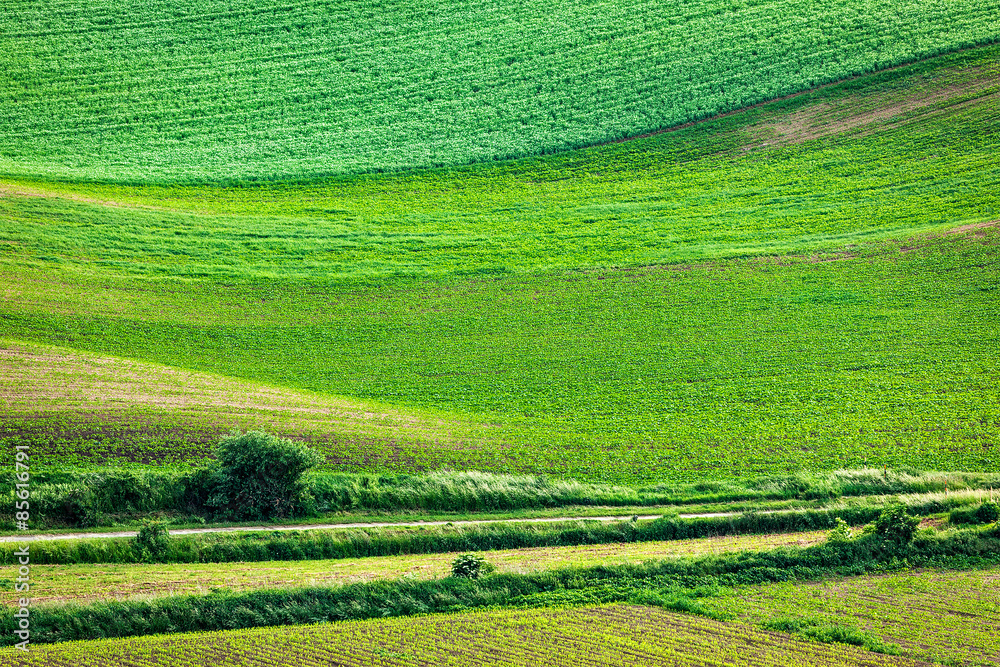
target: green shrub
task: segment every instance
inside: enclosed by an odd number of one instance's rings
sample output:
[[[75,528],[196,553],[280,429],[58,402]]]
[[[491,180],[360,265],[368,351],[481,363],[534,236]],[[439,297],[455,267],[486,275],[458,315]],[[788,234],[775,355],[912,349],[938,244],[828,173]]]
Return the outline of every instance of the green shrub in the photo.
[[[168,530],[163,522],[155,521],[145,521],[133,540],[133,547],[140,561],[157,562],[164,558],[170,550],[170,538]]]
[[[988,501],[982,504],[976,511],[976,516],[979,521],[979,523],[986,524],[997,522],[1000,518],[1000,505],[994,502]]]
[[[222,439],[216,450],[218,463],[208,483],[212,491],[206,504],[218,517],[230,519],[265,519],[301,515],[313,503],[304,474],[324,460],[322,454],[302,444],[257,431],[243,433],[236,432]]]
[[[459,556],[452,561],[452,575],[456,577],[472,579],[477,579],[484,574],[488,574],[494,570],[493,566],[476,554],[467,553]]]
[[[85,486],[78,484],[56,484],[40,486],[32,489],[32,499],[33,519],[48,524],[88,527],[98,525],[101,518],[97,510],[93,492]]]
[[[159,509],[157,499],[154,494],[149,475],[126,470],[122,471],[116,470],[95,480],[92,484],[95,497],[95,504],[101,511],[110,513],[126,511],[130,512],[145,511],[151,511]]]
[[[893,541],[899,543],[907,543],[912,541],[920,521],[917,517],[910,516],[903,505],[895,505],[885,509],[874,523],[873,532],[888,541]]]
[[[835,517],[835,526],[827,536],[827,540],[830,542],[842,542],[849,541],[854,536],[848,524],[841,517]]]
[[[994,502],[988,501],[983,503],[977,508],[954,509],[949,515],[949,522],[953,524],[988,524],[996,522],[1000,517],[1000,506]]]

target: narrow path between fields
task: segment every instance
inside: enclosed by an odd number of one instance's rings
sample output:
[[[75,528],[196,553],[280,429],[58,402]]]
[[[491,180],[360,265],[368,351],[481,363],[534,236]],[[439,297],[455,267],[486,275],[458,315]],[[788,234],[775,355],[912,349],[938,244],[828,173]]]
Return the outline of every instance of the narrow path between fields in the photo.
[[[394,527],[411,527],[453,525],[457,526],[466,525],[505,523],[549,523],[573,521],[593,521],[606,522],[631,520],[633,515],[626,516],[594,516],[528,518],[437,521],[395,522],[380,522],[298,525],[270,525],[196,528],[169,530],[171,535],[182,535],[208,533],[273,531],[351,529]],[[23,542],[72,539],[134,537],[138,531],[114,531],[116,532],[19,535],[0,536],[0,542]],[[679,514],[679,518],[706,518],[732,516],[738,516],[739,512],[719,512],[713,513]],[[660,513],[649,515],[638,515],[638,520],[648,520],[661,518]]]

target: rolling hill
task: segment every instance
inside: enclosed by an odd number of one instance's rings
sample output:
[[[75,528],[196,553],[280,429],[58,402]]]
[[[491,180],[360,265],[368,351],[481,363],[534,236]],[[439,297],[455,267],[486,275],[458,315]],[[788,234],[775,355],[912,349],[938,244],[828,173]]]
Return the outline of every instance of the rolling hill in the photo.
[[[28,3],[0,1],[0,171],[6,176],[141,183],[308,180],[327,175],[458,165],[549,153],[630,137],[737,109],[823,84],[958,49],[990,43],[1000,37],[998,0],[872,3],[859,0],[718,0],[586,1],[526,0],[514,3],[324,0],[261,3],[256,0],[159,0],[148,2],[50,0]]]
[[[340,469],[409,471],[448,468],[547,473],[622,482],[738,476],[790,470],[880,465],[997,470],[997,226],[997,46],[966,51],[840,84],[655,136],[554,155],[466,167],[241,187],[6,181],[0,204],[4,233],[0,265],[5,287],[0,333],[11,341],[33,341],[329,396],[375,402],[404,413],[429,411],[448,422],[487,425],[487,432],[455,448],[387,437],[366,440],[334,419],[324,433],[310,435]],[[136,460],[87,444],[88,425],[61,450],[39,435],[39,462]],[[50,433],[52,424],[93,424],[68,407],[32,422],[9,422],[8,437]],[[194,458],[207,454],[212,433],[189,450]]]

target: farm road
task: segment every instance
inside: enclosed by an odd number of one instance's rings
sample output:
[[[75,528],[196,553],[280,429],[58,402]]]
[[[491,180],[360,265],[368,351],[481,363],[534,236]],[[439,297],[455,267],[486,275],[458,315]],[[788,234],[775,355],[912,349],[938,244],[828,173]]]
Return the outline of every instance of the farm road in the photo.
[[[304,525],[271,525],[178,529],[169,531],[171,535],[182,535],[206,533],[340,529],[351,529],[397,527],[440,526],[450,524],[455,526],[503,523],[552,523],[578,520],[607,522],[631,520],[632,516],[569,517],[554,517],[518,519],[497,519],[442,521],[395,522],[382,522]],[[116,532],[21,535],[0,536],[0,542],[26,542],[71,539],[135,537],[137,531],[114,531]],[[734,516],[739,513],[718,513],[680,514],[679,518],[703,518],[727,516]],[[646,520],[659,518],[663,515],[654,514],[650,515],[639,515],[637,519]]]

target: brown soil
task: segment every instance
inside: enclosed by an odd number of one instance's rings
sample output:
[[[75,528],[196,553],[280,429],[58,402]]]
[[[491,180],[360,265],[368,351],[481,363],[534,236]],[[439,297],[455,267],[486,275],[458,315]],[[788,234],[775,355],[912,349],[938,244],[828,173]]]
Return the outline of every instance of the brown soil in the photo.
[[[947,230],[944,234],[949,235],[965,234],[967,233],[977,238],[985,238],[987,235],[986,229],[1000,226],[1000,219],[973,224],[964,225]]]
[[[995,88],[997,82],[989,77],[961,86],[951,86],[923,94],[912,93],[900,99],[887,100],[874,109],[854,111],[858,106],[863,109],[865,101],[850,97],[833,103],[816,104],[773,121],[750,128],[750,134],[756,138],[743,147],[743,151],[791,145],[811,140],[835,135],[862,128],[859,136],[866,136],[890,124],[897,126],[942,113],[952,113],[959,108],[986,103],[997,97],[1000,93],[992,92],[971,100],[967,99],[949,104],[951,100]]]

